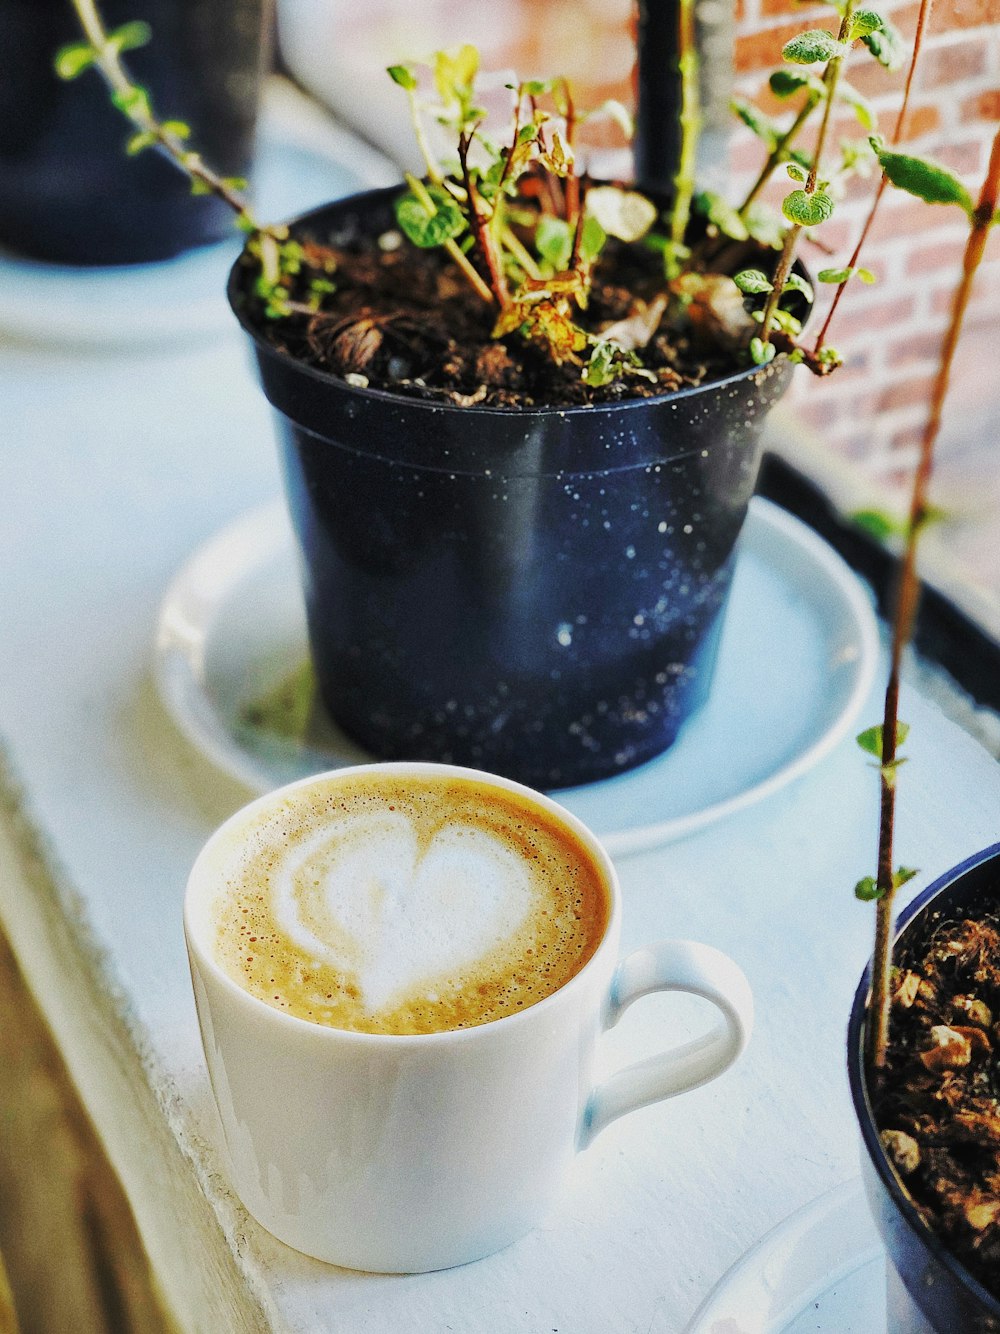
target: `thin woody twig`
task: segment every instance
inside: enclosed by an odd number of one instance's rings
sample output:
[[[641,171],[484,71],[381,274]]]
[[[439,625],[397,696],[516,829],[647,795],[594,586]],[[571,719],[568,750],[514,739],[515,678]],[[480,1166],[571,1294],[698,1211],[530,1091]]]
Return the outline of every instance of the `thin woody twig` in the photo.
[[[899,690],[903,652],[910,638],[919,598],[919,582],[916,565],[917,547],[928,514],[928,491],[933,469],[933,454],[939,431],[954,358],[975,275],[983,256],[988,233],[996,214],[1000,185],[1000,128],[993,141],[989,165],[964,252],[962,276],[955,293],[950,320],[943,343],[927,422],[922,435],[919,457],[914,476],[904,555],[898,584],[893,622],[890,669],[884,705],[878,859],[876,937],[872,968],[872,991],[866,1035],[866,1052],[869,1068],[876,1072],[885,1066],[889,1034],[891,957],[895,889],[893,870],[893,851]]]
[[[838,285],[817,337],[813,353],[818,354],[823,347],[830,326],[852,274],[856,269],[869,234],[878,212],[889,179],[883,173],[858,240],[848,263],[849,277]],[[933,0],[921,0],[915,32],[913,50],[905,84],[904,93],[891,141],[894,146],[899,143],[909,105],[911,91],[926,26],[930,16]]]

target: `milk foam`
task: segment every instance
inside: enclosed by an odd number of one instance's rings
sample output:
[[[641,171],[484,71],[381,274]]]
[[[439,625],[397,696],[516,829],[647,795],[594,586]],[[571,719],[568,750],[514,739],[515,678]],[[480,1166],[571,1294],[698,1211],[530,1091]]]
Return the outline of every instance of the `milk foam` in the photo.
[[[516,934],[536,898],[528,871],[511,847],[489,832],[461,822],[438,829],[423,847],[412,819],[397,810],[371,810],[329,822],[298,847],[274,875],[274,918],[280,930],[306,954],[356,978],[364,1006],[372,1012],[401,1001],[416,984],[456,970],[469,971],[482,957]]]
[[[603,938],[611,906],[607,885],[590,852],[560,822],[525,798],[466,777],[393,775],[332,776],[286,795],[232,828],[218,867],[220,883],[214,911],[217,962],[241,987],[268,1004],[311,1022],[366,1032],[405,1033],[435,1032],[489,1022],[531,1005],[558,989],[584,965]]]

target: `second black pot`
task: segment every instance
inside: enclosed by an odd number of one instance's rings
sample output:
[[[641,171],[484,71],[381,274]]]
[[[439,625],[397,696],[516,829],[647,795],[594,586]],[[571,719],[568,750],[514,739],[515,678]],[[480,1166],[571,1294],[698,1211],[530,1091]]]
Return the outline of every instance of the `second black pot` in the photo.
[[[889,1334],[913,1334],[924,1329],[942,1334],[1000,1334],[1000,1301],[985,1289],[926,1224],[883,1151],[870,1102],[862,1055],[871,973],[867,968],[855,996],[848,1032],[848,1070],[852,1096],[864,1146],[863,1173],[870,1208],[891,1262],[902,1284],[895,1311],[890,1311]],[[900,916],[897,940],[908,953],[918,953],[939,922],[974,914],[983,907],[994,916],[1000,903],[1000,843],[974,855],[945,874],[914,899]]]
[[[471,765],[547,789],[580,784],[618,773],[661,754],[707,697],[734,565],[734,550],[757,475],[763,418],[788,381],[785,358],[703,387],[659,398],[582,408],[514,410],[452,407],[355,386],[298,362],[263,338],[250,317],[238,265],[230,281],[230,301],[254,344],[264,391],[277,412],[289,504],[300,547],[311,649],[320,690],[334,720],[379,758],[417,758]],[[392,188],[340,202],[298,219],[293,230],[321,239],[392,227]]]

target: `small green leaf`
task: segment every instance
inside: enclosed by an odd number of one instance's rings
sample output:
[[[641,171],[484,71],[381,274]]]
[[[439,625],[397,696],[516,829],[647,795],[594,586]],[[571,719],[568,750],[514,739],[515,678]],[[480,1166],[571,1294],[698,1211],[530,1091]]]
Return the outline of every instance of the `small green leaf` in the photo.
[[[891,151],[883,147],[880,140],[872,138],[871,143],[884,173],[893,185],[929,203],[957,204],[971,217],[975,207],[971,195],[959,179],[949,171],[926,159]]]
[[[190,138],[191,132],[190,126],[186,123],[179,120],[168,120],[162,124],[163,131],[179,139],[184,140]]]
[[[786,99],[803,90],[807,89],[819,96],[823,94],[824,88],[821,80],[811,73],[788,69],[778,69],[771,74],[769,80],[769,86],[773,94],[782,99]]]
[[[222,178],[222,183],[231,190],[237,192],[244,192],[248,187],[249,182],[246,177],[231,176]]]
[[[205,196],[210,194],[211,190],[207,183],[198,177],[192,177],[190,180],[190,192],[192,196]]]
[[[746,269],[735,274],[733,280],[740,291],[747,295],[756,295],[770,292],[774,286],[762,270]]]
[[[695,206],[706,219],[709,224],[715,227],[724,235],[736,240],[746,240],[749,234],[746,225],[736,209],[720,194],[712,191],[701,191],[694,199]]]
[[[130,117],[150,117],[152,113],[148,91],[141,87],[130,87],[125,90],[111,93],[111,101],[115,107]]]
[[[821,62],[825,63],[837,57],[842,57],[847,54],[848,47],[839,41],[827,30],[808,30],[798,35],[785,44],[782,52],[783,58],[791,63],[807,65]]]
[[[818,190],[811,194],[804,190],[795,190],[783,199],[782,208],[785,217],[794,224],[801,226],[816,226],[826,221],[831,217],[834,207],[833,200],[826,192]]]
[[[812,303],[814,299],[814,294],[811,285],[800,275],[796,273],[790,273],[783,286],[783,292],[792,291],[798,292],[804,297],[807,302]]]
[[[607,233],[596,217],[586,216],[581,231],[580,250],[581,258],[587,263],[591,262],[597,258],[607,241]]]
[[[690,256],[691,252],[689,247],[668,237],[663,237],[658,239],[664,262],[664,273],[668,281],[672,281],[680,275],[687,260]]]
[[[54,66],[57,74],[60,78],[68,81],[73,80],[94,64],[97,54],[94,48],[88,43],[72,43],[62,47],[55,56]]]
[[[551,266],[552,270],[556,272],[564,270],[568,267],[572,254],[573,234],[565,220],[546,213],[540,217],[535,234],[535,248],[540,258]]]
[[[109,44],[121,53],[132,51],[148,45],[152,37],[152,29],[147,22],[140,20],[134,20],[126,23],[109,34]]]
[[[905,525],[893,516],[885,512],[874,509],[862,509],[851,514],[850,519],[853,524],[880,542],[884,542],[893,537],[897,536],[905,530]]]
[[[862,267],[855,268],[847,267],[821,269],[816,276],[818,281],[829,284],[835,284],[839,285],[846,282],[855,277],[867,285],[871,285],[877,281],[876,275],[869,269]]]
[[[854,112],[857,119],[864,129],[870,132],[874,132],[877,125],[877,118],[871,105],[865,97],[849,84],[841,79],[837,89],[838,97],[850,106]]]
[[[867,876],[857,882],[854,892],[856,898],[864,902],[875,902],[884,896],[879,888],[875,877]]]
[[[882,28],[872,32],[860,39],[880,64],[890,71],[895,71],[901,68],[906,58],[907,47],[900,33],[888,18],[883,18]]]
[[[786,165],[786,171],[789,177],[799,183],[805,183],[808,178],[806,170],[796,162],[788,162]]]
[[[848,41],[853,41],[860,37],[864,37],[882,30],[884,23],[882,16],[873,10],[863,9],[857,9],[852,16],[848,37]]]
[[[407,91],[414,91],[417,87],[417,78],[410,67],[402,64],[387,67],[387,72],[392,81]]]
[[[856,736],[856,741],[860,748],[867,753],[872,755],[881,761],[882,755],[883,728],[881,724],[866,729]]]
[[[616,356],[620,354],[620,349],[609,340],[601,340],[595,344],[589,361],[582,371],[582,379],[591,387],[602,387],[619,377],[615,365]]]
[[[278,247],[279,260],[281,271],[286,274],[296,274],[300,271],[305,259],[305,253],[302,247],[297,241],[287,240]]]
[[[774,345],[756,336],[750,340],[749,348],[751,357],[754,363],[759,366],[764,366],[774,359],[775,351]]]
[[[754,105],[739,99],[734,99],[731,103],[732,110],[743,123],[772,150],[775,146],[779,135],[778,126]]]
[[[856,738],[857,743],[861,749],[881,761],[883,756],[883,726],[880,724],[864,730]],[[896,729],[896,742],[897,748],[903,745],[910,730],[909,725],[897,720]]]
[[[155,133],[148,131],[141,131],[131,136],[126,143],[125,150],[128,156],[135,156],[144,150],[156,144],[157,140]]]
[[[552,90],[553,81],[536,79],[525,81],[522,86],[524,93],[530,97],[537,97],[544,96]]]
[[[436,88],[445,106],[457,106],[465,117],[475,116],[475,109],[470,106],[475,78],[479,68],[479,51],[469,43],[460,47],[450,50],[440,50],[434,53],[434,75]]]
[[[779,307],[773,313],[772,318],[774,327],[794,338],[801,333],[802,326],[801,321],[790,312]]]
[[[466,226],[463,216],[457,205],[447,196],[435,198],[435,211],[432,215],[420,200],[412,193],[406,193],[396,200],[395,212],[400,228],[411,241],[420,248],[434,248],[459,235]]]
[[[894,889],[898,889],[903,885],[907,883],[919,874],[919,870],[902,866],[899,866],[893,874],[893,883]]]

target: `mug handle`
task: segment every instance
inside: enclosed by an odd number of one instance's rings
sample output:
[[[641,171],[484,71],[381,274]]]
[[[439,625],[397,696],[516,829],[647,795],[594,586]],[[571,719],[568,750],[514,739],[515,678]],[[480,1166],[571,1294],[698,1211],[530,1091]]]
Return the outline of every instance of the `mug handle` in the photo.
[[[629,1112],[705,1084],[720,1075],[733,1064],[748,1043],[753,1023],[753,997],[744,973],[732,959],[713,947],[689,941],[664,941],[633,952],[620,963],[614,975],[603,1025],[604,1031],[614,1026],[631,1003],[650,993],[677,991],[697,995],[714,1003],[723,1019],[707,1034],[667,1052],[623,1068],[592,1090],[583,1113],[578,1148],[585,1149],[610,1122]]]

